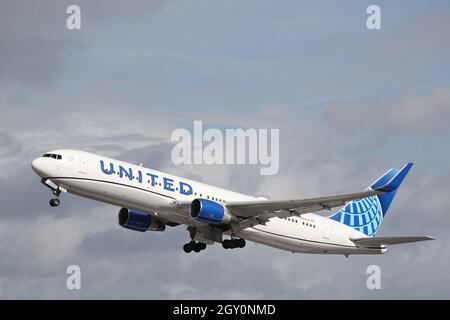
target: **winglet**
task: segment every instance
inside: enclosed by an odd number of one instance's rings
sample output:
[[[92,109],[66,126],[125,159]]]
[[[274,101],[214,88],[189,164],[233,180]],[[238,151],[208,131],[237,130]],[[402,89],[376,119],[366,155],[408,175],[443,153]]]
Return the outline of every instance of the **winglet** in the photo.
[[[390,192],[395,190],[399,187],[406,176],[412,167],[414,163],[407,163],[400,171],[385,184],[381,186],[373,186],[375,190],[386,192]]]

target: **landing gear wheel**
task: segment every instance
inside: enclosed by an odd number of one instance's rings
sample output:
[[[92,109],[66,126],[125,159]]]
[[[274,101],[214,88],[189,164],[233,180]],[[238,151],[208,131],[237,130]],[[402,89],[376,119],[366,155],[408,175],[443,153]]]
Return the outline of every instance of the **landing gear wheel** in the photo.
[[[189,253],[193,251],[197,253],[201,251],[206,249],[207,245],[204,243],[197,242],[191,241],[183,246],[183,248],[184,252]]]
[[[55,199],[51,199],[49,202],[50,206],[53,207],[58,207],[60,204],[60,200],[57,198],[53,198]]]
[[[230,249],[232,247],[231,244],[231,240],[223,240],[222,243],[223,248],[226,249]]]
[[[191,243],[186,243],[188,244],[184,244],[183,248],[184,252],[189,253],[193,250],[192,249]]]
[[[246,243],[245,239],[232,239],[230,240],[223,240],[222,243],[223,248],[226,249],[244,248],[246,244]]]

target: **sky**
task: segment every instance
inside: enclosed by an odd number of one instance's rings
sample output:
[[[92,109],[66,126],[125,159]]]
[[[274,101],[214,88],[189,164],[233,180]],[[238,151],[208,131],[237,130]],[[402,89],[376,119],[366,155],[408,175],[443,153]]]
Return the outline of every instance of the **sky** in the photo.
[[[62,1],[0,0],[0,299],[97,299],[407,299],[450,298],[449,182],[450,178],[450,3],[442,1],[336,1],[194,0]],[[58,209],[47,206],[51,195],[31,169],[30,162],[47,151],[61,148],[79,149],[102,154],[251,195],[270,195],[271,199],[303,198],[362,190],[385,171],[410,161],[415,163],[383,223],[378,236],[431,235],[438,240],[389,248],[389,254],[378,256],[337,256],[294,254],[250,242],[244,250],[225,250],[217,244],[198,254],[184,254],[181,246],[190,239],[184,226],[169,228],[163,233],[138,233],[117,226],[118,208],[65,194]],[[257,165],[174,165],[171,161],[171,134],[176,127],[192,130],[194,120],[202,120],[205,128],[264,128],[280,130],[280,169],[277,175],[262,176]],[[81,7],[81,30],[66,29],[66,8],[73,3]],[[81,267],[81,290],[66,289],[66,267],[75,264]],[[380,5],[382,30],[366,29],[367,9],[370,4]],[[381,290],[367,290],[367,269],[370,265],[381,267]]]

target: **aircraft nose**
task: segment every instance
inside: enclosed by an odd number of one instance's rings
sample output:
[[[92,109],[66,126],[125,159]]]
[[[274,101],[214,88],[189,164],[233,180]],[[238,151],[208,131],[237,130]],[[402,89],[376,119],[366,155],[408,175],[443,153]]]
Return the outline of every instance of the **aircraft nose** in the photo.
[[[37,158],[32,161],[31,166],[32,168],[36,173],[37,174],[42,177],[44,175],[43,170],[43,159],[41,158]]]

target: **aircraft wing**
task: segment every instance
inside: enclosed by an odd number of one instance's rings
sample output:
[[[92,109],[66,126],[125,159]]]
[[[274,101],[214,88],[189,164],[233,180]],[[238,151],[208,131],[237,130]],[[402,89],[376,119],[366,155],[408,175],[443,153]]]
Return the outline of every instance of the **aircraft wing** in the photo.
[[[350,240],[358,245],[365,246],[372,246],[391,245],[407,243],[416,242],[421,241],[434,240],[434,238],[426,236],[408,236],[406,237],[386,237],[364,238],[351,238]]]
[[[279,201],[263,200],[237,201],[226,203],[227,209],[234,215],[240,219],[239,228],[244,229],[259,224],[263,224],[273,217],[285,218],[294,215],[299,215],[342,206],[350,201],[373,196],[385,192],[378,189],[355,193],[305,199],[295,200],[283,200]]]
[[[398,183],[398,177],[405,174],[402,170],[384,185],[378,186],[374,189],[369,189],[365,191],[355,193],[296,200],[281,200],[275,201],[271,200],[259,199],[243,201],[231,201],[226,203],[226,207],[233,215],[239,219],[239,223],[233,225],[232,227],[237,227],[243,229],[260,224],[264,224],[271,218],[275,217],[284,218],[295,215],[298,216],[307,213],[317,212],[326,209],[330,210],[335,207],[340,207],[351,201],[369,197],[393,191]],[[190,202],[186,201],[175,201],[173,205],[180,210],[188,212]]]
[[[264,200],[258,200],[231,202],[227,203],[226,206],[232,214],[241,219],[238,226],[243,229],[259,224],[264,224],[269,219],[273,217],[285,218],[289,216],[309,213],[342,206],[351,201],[391,192],[397,189],[399,185],[413,164],[408,164],[402,169],[396,175],[382,185],[373,186],[365,191],[356,193],[338,195],[315,198],[295,200],[276,201]]]

